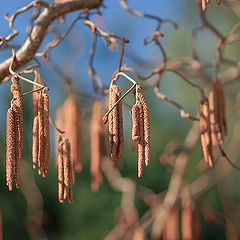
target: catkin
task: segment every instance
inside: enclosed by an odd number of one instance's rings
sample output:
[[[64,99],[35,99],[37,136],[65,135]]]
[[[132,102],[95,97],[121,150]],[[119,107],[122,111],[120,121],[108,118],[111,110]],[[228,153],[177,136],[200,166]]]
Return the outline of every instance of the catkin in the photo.
[[[144,116],[142,103],[139,100],[137,103],[139,110],[139,123],[140,139],[138,145],[138,177],[141,177],[143,173],[143,169],[145,156],[144,137]]]
[[[71,161],[71,156],[70,143],[68,139],[61,136],[59,137],[58,150],[58,191],[59,203],[63,203],[65,199],[68,199],[68,202],[71,203],[73,202],[73,190],[72,192],[73,182],[72,173],[73,169]]]
[[[175,207],[173,207],[170,211],[166,221],[165,224],[163,231],[163,239],[166,240],[178,240],[179,238],[179,230],[178,232],[179,226],[179,212],[177,208]]]
[[[63,203],[64,199],[64,175],[63,158],[63,140],[62,136],[59,137],[58,146],[58,194],[59,202],[62,203]]]
[[[9,191],[12,191],[13,189],[13,181],[14,167],[14,163],[16,156],[16,145],[15,147],[16,139],[16,134],[15,117],[15,113],[13,109],[11,108],[9,108],[7,114],[6,133],[6,177],[7,185],[9,189]]]
[[[50,154],[50,142],[49,125],[49,99],[46,93],[43,93],[43,113],[44,131],[44,154],[43,171],[43,177],[46,177],[48,173],[48,169]]]
[[[122,104],[120,101],[113,109],[110,113],[109,116],[109,136],[110,150],[111,154],[110,155],[113,160],[120,160],[123,152],[124,139],[123,136],[123,129],[122,108]],[[117,85],[112,84],[109,89],[109,109],[116,103],[121,96],[120,90],[119,89]]]
[[[39,93],[38,104],[38,123],[39,127],[38,134],[38,139],[39,143],[38,148],[38,171],[39,175],[41,175],[43,174],[44,160],[44,124],[44,106],[43,93],[41,92]]]
[[[214,162],[214,158],[213,153],[211,135],[210,121],[209,110],[209,103],[207,98],[200,102],[200,119],[201,137],[202,148],[203,150],[204,156],[206,163],[208,163],[210,167],[212,167]]]
[[[32,148],[33,164],[33,169],[36,169],[38,164],[38,153],[39,141],[38,134],[39,126],[39,122],[38,115],[36,115],[33,120],[33,143]]]
[[[71,160],[75,171],[79,172],[81,171],[83,166],[81,157],[80,138],[80,127],[79,108],[78,103],[76,97],[72,95],[68,97],[63,106],[64,120],[64,126],[65,136],[69,139],[71,146]]]
[[[99,186],[102,182],[102,174],[100,166],[101,162],[102,155],[102,151],[101,148],[104,148],[104,138],[102,137],[103,133],[101,121],[102,111],[102,105],[101,101],[97,100],[93,103],[92,112],[92,116],[90,126],[91,147],[91,166],[90,173],[91,171],[92,180],[91,187],[94,192],[98,191],[99,187]]]
[[[227,125],[225,113],[226,111],[225,99],[223,87],[219,79],[217,79],[213,82],[212,89],[209,94],[209,101],[210,115],[211,129],[213,147],[214,146],[218,145],[218,141],[221,145],[224,141],[225,136],[226,138],[227,132]]]
[[[140,136],[139,121],[140,118],[139,113],[139,108],[137,104],[134,104],[131,111],[132,119],[132,140],[134,141],[138,141],[140,140]]]
[[[143,107],[144,125],[144,139],[145,157],[145,165],[148,166],[149,166],[150,162],[150,152],[151,154],[150,145],[150,128],[149,115],[148,106],[145,99],[141,93],[138,93],[138,97],[140,101],[141,102]]]
[[[12,107],[15,113],[15,117],[16,137],[16,144],[15,142],[16,154],[14,163],[15,175],[15,179],[16,187],[19,188],[20,186],[20,178],[19,180],[20,174],[20,164],[22,156],[23,138],[23,107],[22,102],[21,87],[19,79],[17,77],[13,76],[11,79],[12,82],[11,89],[13,96]]]

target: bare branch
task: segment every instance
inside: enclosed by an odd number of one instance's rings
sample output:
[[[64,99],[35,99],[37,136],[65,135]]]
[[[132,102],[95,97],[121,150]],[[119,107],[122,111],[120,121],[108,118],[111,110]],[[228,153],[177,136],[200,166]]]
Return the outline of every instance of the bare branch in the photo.
[[[36,19],[35,24],[30,34],[23,45],[16,54],[17,61],[13,64],[13,69],[16,71],[21,68],[25,66],[26,64],[32,60],[41,44],[44,38],[48,28],[52,22],[60,16],[68,13],[74,11],[87,8],[90,9],[97,8],[101,6],[102,0],[80,0],[76,1],[72,0],[70,1],[63,2],[56,4],[49,4],[49,7],[44,9],[40,16]],[[9,74],[9,67],[11,63],[11,58],[9,58],[0,64],[0,83],[2,83]]]

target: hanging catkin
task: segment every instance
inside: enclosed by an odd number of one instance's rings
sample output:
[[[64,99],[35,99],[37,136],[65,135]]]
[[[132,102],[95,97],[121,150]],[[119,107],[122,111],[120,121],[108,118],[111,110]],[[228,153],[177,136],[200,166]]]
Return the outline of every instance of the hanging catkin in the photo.
[[[179,230],[178,232],[179,224],[179,210],[175,207],[173,207],[170,211],[166,221],[165,224],[163,231],[163,240],[178,240],[179,238]]]
[[[214,160],[212,145],[211,134],[210,122],[209,109],[209,103],[207,98],[203,99],[205,100],[201,100],[200,105],[200,122],[201,136],[201,140],[203,152],[206,164],[207,163],[211,167],[213,166]]]
[[[92,178],[91,187],[94,192],[98,191],[99,187],[99,186],[102,182],[102,174],[100,166],[101,162],[102,154],[102,149],[100,148],[104,148],[104,144],[103,131],[101,120],[102,112],[102,102],[98,100],[97,100],[93,103],[92,112],[92,116],[90,126],[91,149],[91,168],[90,170]]]
[[[64,121],[64,125],[63,129],[65,132],[65,136],[69,139],[71,146],[71,160],[75,171],[80,172],[82,169],[81,149],[80,146],[80,119],[79,106],[76,98],[73,94],[66,99],[66,100],[63,106]]]
[[[218,136],[220,133],[220,144],[224,143],[224,139],[227,134],[227,125],[225,113],[226,111],[226,106],[225,101],[224,90],[222,85],[219,79],[216,78],[212,86],[212,91],[210,91],[209,96],[209,101],[210,109],[212,116],[210,120],[211,120],[211,129],[213,129],[214,130],[212,134],[213,144],[214,146],[218,144]]]
[[[122,108],[122,104],[123,103],[119,102],[116,107],[113,108],[109,115],[109,137],[110,151],[110,155],[113,160],[120,160],[123,152],[124,139],[123,138],[123,129]],[[111,84],[110,88],[109,89],[109,109],[116,103],[121,96],[121,94],[119,88],[115,84]]]
[[[138,141],[140,140],[140,136],[139,121],[140,118],[139,113],[139,108],[137,104],[134,104],[131,111],[132,119],[132,140],[134,141]]]
[[[46,93],[47,92],[43,92],[43,110],[44,128],[44,155],[43,172],[43,177],[46,177],[48,173],[48,169],[50,154],[50,142],[49,125],[49,99]]]
[[[145,157],[145,165],[148,166],[149,166],[150,162],[150,152],[151,154],[150,147],[150,128],[149,115],[148,106],[145,99],[141,93],[138,93],[138,97],[140,101],[141,102],[143,107],[144,125],[144,139]]]
[[[38,104],[38,124],[39,128],[38,129],[38,142],[39,140],[38,149],[38,171],[39,175],[41,175],[43,174],[44,158],[44,112],[43,107],[44,109],[43,93],[41,92],[39,93]]]
[[[73,202],[73,190],[72,192],[73,182],[72,173],[73,169],[71,161],[70,143],[68,139],[61,136],[59,137],[58,150],[58,189],[59,203],[63,203],[65,199],[68,199],[68,202],[71,203]]]
[[[144,116],[142,103],[139,100],[137,103],[139,110],[139,127],[140,137],[138,145],[138,177],[142,177],[143,171],[144,162],[145,156],[144,136]]]
[[[22,102],[21,87],[19,79],[14,76],[10,79],[12,80],[11,90],[13,95],[12,108],[14,110],[15,114],[15,118],[16,136],[16,141],[15,145],[16,151],[15,155],[16,154],[14,162],[15,178],[16,187],[19,188],[20,186],[20,179],[19,181],[20,173],[20,164],[22,156],[23,138],[23,111]]]
[[[13,185],[14,167],[14,163],[16,156],[16,126],[15,122],[16,118],[15,117],[15,113],[13,109],[11,108],[9,108],[7,114],[6,133],[6,179],[8,188],[11,192],[13,189]]]
[[[64,199],[64,175],[63,158],[63,140],[62,136],[59,137],[58,146],[58,194],[59,202],[62,203],[63,203]]]

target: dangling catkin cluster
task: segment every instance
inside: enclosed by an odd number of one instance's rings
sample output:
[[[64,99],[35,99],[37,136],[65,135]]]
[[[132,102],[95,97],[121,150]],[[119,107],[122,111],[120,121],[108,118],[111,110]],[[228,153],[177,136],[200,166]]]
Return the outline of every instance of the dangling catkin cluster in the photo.
[[[68,199],[68,202],[71,203],[73,202],[73,189],[72,191],[73,183],[72,173],[73,171],[73,167],[71,159],[70,143],[68,139],[62,136],[59,137],[58,148],[58,191],[59,203],[63,203],[65,199]]]
[[[141,177],[143,173],[143,169],[144,163],[145,161],[145,166],[149,166],[150,162],[150,128],[149,117],[148,106],[142,94],[140,93],[139,92],[137,97],[138,99],[137,103],[133,105],[131,113],[132,113],[132,140],[134,141],[138,141],[138,177]]]
[[[105,153],[104,138],[104,129],[102,128],[102,124],[101,120],[102,116],[102,102],[98,100],[97,100],[93,103],[92,112],[92,116],[90,126],[91,149],[91,170],[92,181],[91,185],[92,189],[94,192],[98,191],[99,187],[99,186],[102,182],[101,162],[101,158],[107,153]]]
[[[11,192],[13,188],[14,177],[15,175],[15,182],[16,188],[20,188],[20,179],[19,181],[20,173],[20,164],[22,155],[23,137],[23,114],[22,103],[21,88],[19,80],[17,77],[13,76],[11,80],[12,80],[11,91],[13,94],[13,98],[11,102],[11,108],[9,108],[7,113],[6,136],[6,174],[7,186]]]
[[[207,98],[206,98],[200,101],[200,121],[201,137],[201,141],[205,162],[211,167],[213,166],[214,160],[212,142],[211,135],[210,118],[209,107],[209,103]]]
[[[123,129],[122,108],[122,102],[119,102],[116,107],[114,107],[112,111],[109,114],[108,121],[109,119],[109,135],[110,153],[110,157],[115,161],[120,160],[123,152],[124,139],[123,138]],[[116,103],[121,96],[120,90],[119,89],[117,85],[113,84],[111,84],[109,90],[109,109]]]
[[[213,81],[212,89],[209,94],[209,98],[210,118],[211,126],[212,140],[213,146],[219,145],[218,144],[218,137],[219,135],[220,144],[223,144],[225,136],[227,135],[227,125],[225,113],[226,112],[226,108],[224,92],[223,87],[219,79],[215,79],[214,83]]]
[[[33,167],[34,169],[38,167],[38,172],[40,176],[41,174],[44,178],[47,177],[50,154],[50,146],[49,123],[49,100],[48,96],[46,92],[48,88],[45,88],[39,92],[34,92],[33,95],[33,144],[32,148],[33,162]],[[35,86],[34,89],[36,88]]]
[[[209,4],[211,0],[201,0],[202,10],[204,11],[206,8],[207,4]],[[219,5],[220,4],[220,0],[217,0],[217,4]]]
[[[69,139],[69,140],[71,147],[71,160],[73,167],[76,172],[80,172],[82,169],[81,149],[80,146],[80,117],[79,108],[77,100],[75,96],[72,95],[67,98],[62,107],[59,108],[57,112],[56,119],[56,125],[60,130],[64,132],[64,136]],[[72,171],[73,177],[74,180],[74,171]],[[56,140],[59,136],[58,132],[56,138]]]

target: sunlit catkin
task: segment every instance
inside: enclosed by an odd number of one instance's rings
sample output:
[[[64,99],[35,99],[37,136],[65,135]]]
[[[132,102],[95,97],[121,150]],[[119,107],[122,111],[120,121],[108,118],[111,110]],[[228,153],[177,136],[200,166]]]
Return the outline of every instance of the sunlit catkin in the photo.
[[[134,104],[131,111],[132,119],[132,140],[135,141],[139,141],[140,139],[140,135],[139,122],[140,118],[139,113],[139,108],[137,104]]]
[[[38,123],[39,127],[38,134],[38,139],[39,143],[38,148],[38,171],[39,175],[41,175],[43,174],[44,158],[44,112],[43,107],[44,109],[43,93],[41,92],[39,93],[38,104]]]
[[[150,128],[149,115],[148,106],[145,99],[141,93],[138,93],[138,97],[140,101],[141,102],[143,107],[144,125],[144,139],[145,157],[145,165],[148,166],[149,166],[150,162],[150,156],[151,152],[150,145]]]
[[[33,165],[33,169],[36,169],[38,164],[38,155],[39,141],[38,134],[39,126],[39,122],[38,115],[36,115],[33,120],[33,138],[32,149]]]
[[[204,156],[206,163],[208,163],[210,167],[212,167],[214,162],[214,158],[213,153],[211,135],[210,121],[209,110],[209,106],[208,99],[206,98],[203,100],[201,100],[200,105],[200,120],[201,138],[202,147],[204,155]]]
[[[73,180],[72,175],[73,167],[71,161],[70,143],[68,139],[67,138],[64,140],[63,149],[63,158],[64,176],[64,199],[68,199],[69,203],[72,203],[72,195],[71,197],[72,189],[72,184]]]
[[[63,157],[63,144],[64,142],[62,136],[59,137],[58,146],[58,194],[59,202],[62,203],[63,203],[64,199],[64,174]]]
[[[69,139],[71,146],[71,160],[75,171],[79,172],[81,171],[83,166],[82,165],[80,141],[80,119],[79,106],[76,98],[73,94],[66,99],[66,100],[63,106],[64,121],[64,125],[63,129],[65,132],[65,136]]]
[[[48,173],[48,169],[50,154],[50,142],[49,125],[49,99],[46,93],[44,91],[43,96],[43,112],[44,130],[44,154],[43,171],[43,177],[46,177]]]
[[[12,82],[11,89],[13,96],[12,107],[15,113],[15,117],[16,137],[16,141],[15,145],[16,149],[16,155],[14,163],[15,175],[15,179],[16,187],[19,188],[20,186],[20,179],[19,181],[20,173],[20,164],[22,156],[23,138],[23,107],[22,102],[21,87],[20,82],[18,77],[13,76],[11,79]]]
[[[144,116],[142,103],[139,100],[137,103],[139,110],[139,125],[140,137],[138,145],[138,177],[141,177],[143,173],[143,169],[145,156],[144,137]]]
[[[102,154],[101,148],[104,143],[104,139],[102,139],[103,131],[101,120],[102,114],[102,102],[98,100],[97,100],[93,103],[92,112],[92,116],[90,126],[91,149],[91,168],[90,170],[92,178],[91,187],[94,192],[98,191],[99,187],[99,186],[102,182],[102,174],[100,166],[101,162]]]
[[[214,105],[215,113],[214,111],[216,122],[217,124],[219,129],[216,130],[220,131],[221,138],[220,136],[220,143],[221,145],[224,141],[224,139],[227,134],[227,125],[225,113],[226,111],[226,107],[224,91],[223,87],[219,79],[216,78],[214,82],[213,83],[214,103]]]
[[[6,179],[8,188],[11,192],[13,189],[13,185],[14,167],[14,163],[16,156],[16,132],[15,117],[15,113],[13,109],[11,108],[9,108],[7,114],[6,133]]]
[[[109,135],[110,151],[110,155],[113,160],[120,160],[123,152],[123,146],[124,142],[123,135],[123,129],[122,108],[122,104],[120,101],[113,109],[110,113],[109,116]],[[121,94],[119,88],[115,84],[111,84],[110,88],[109,89],[109,110],[116,103],[121,96]]]

